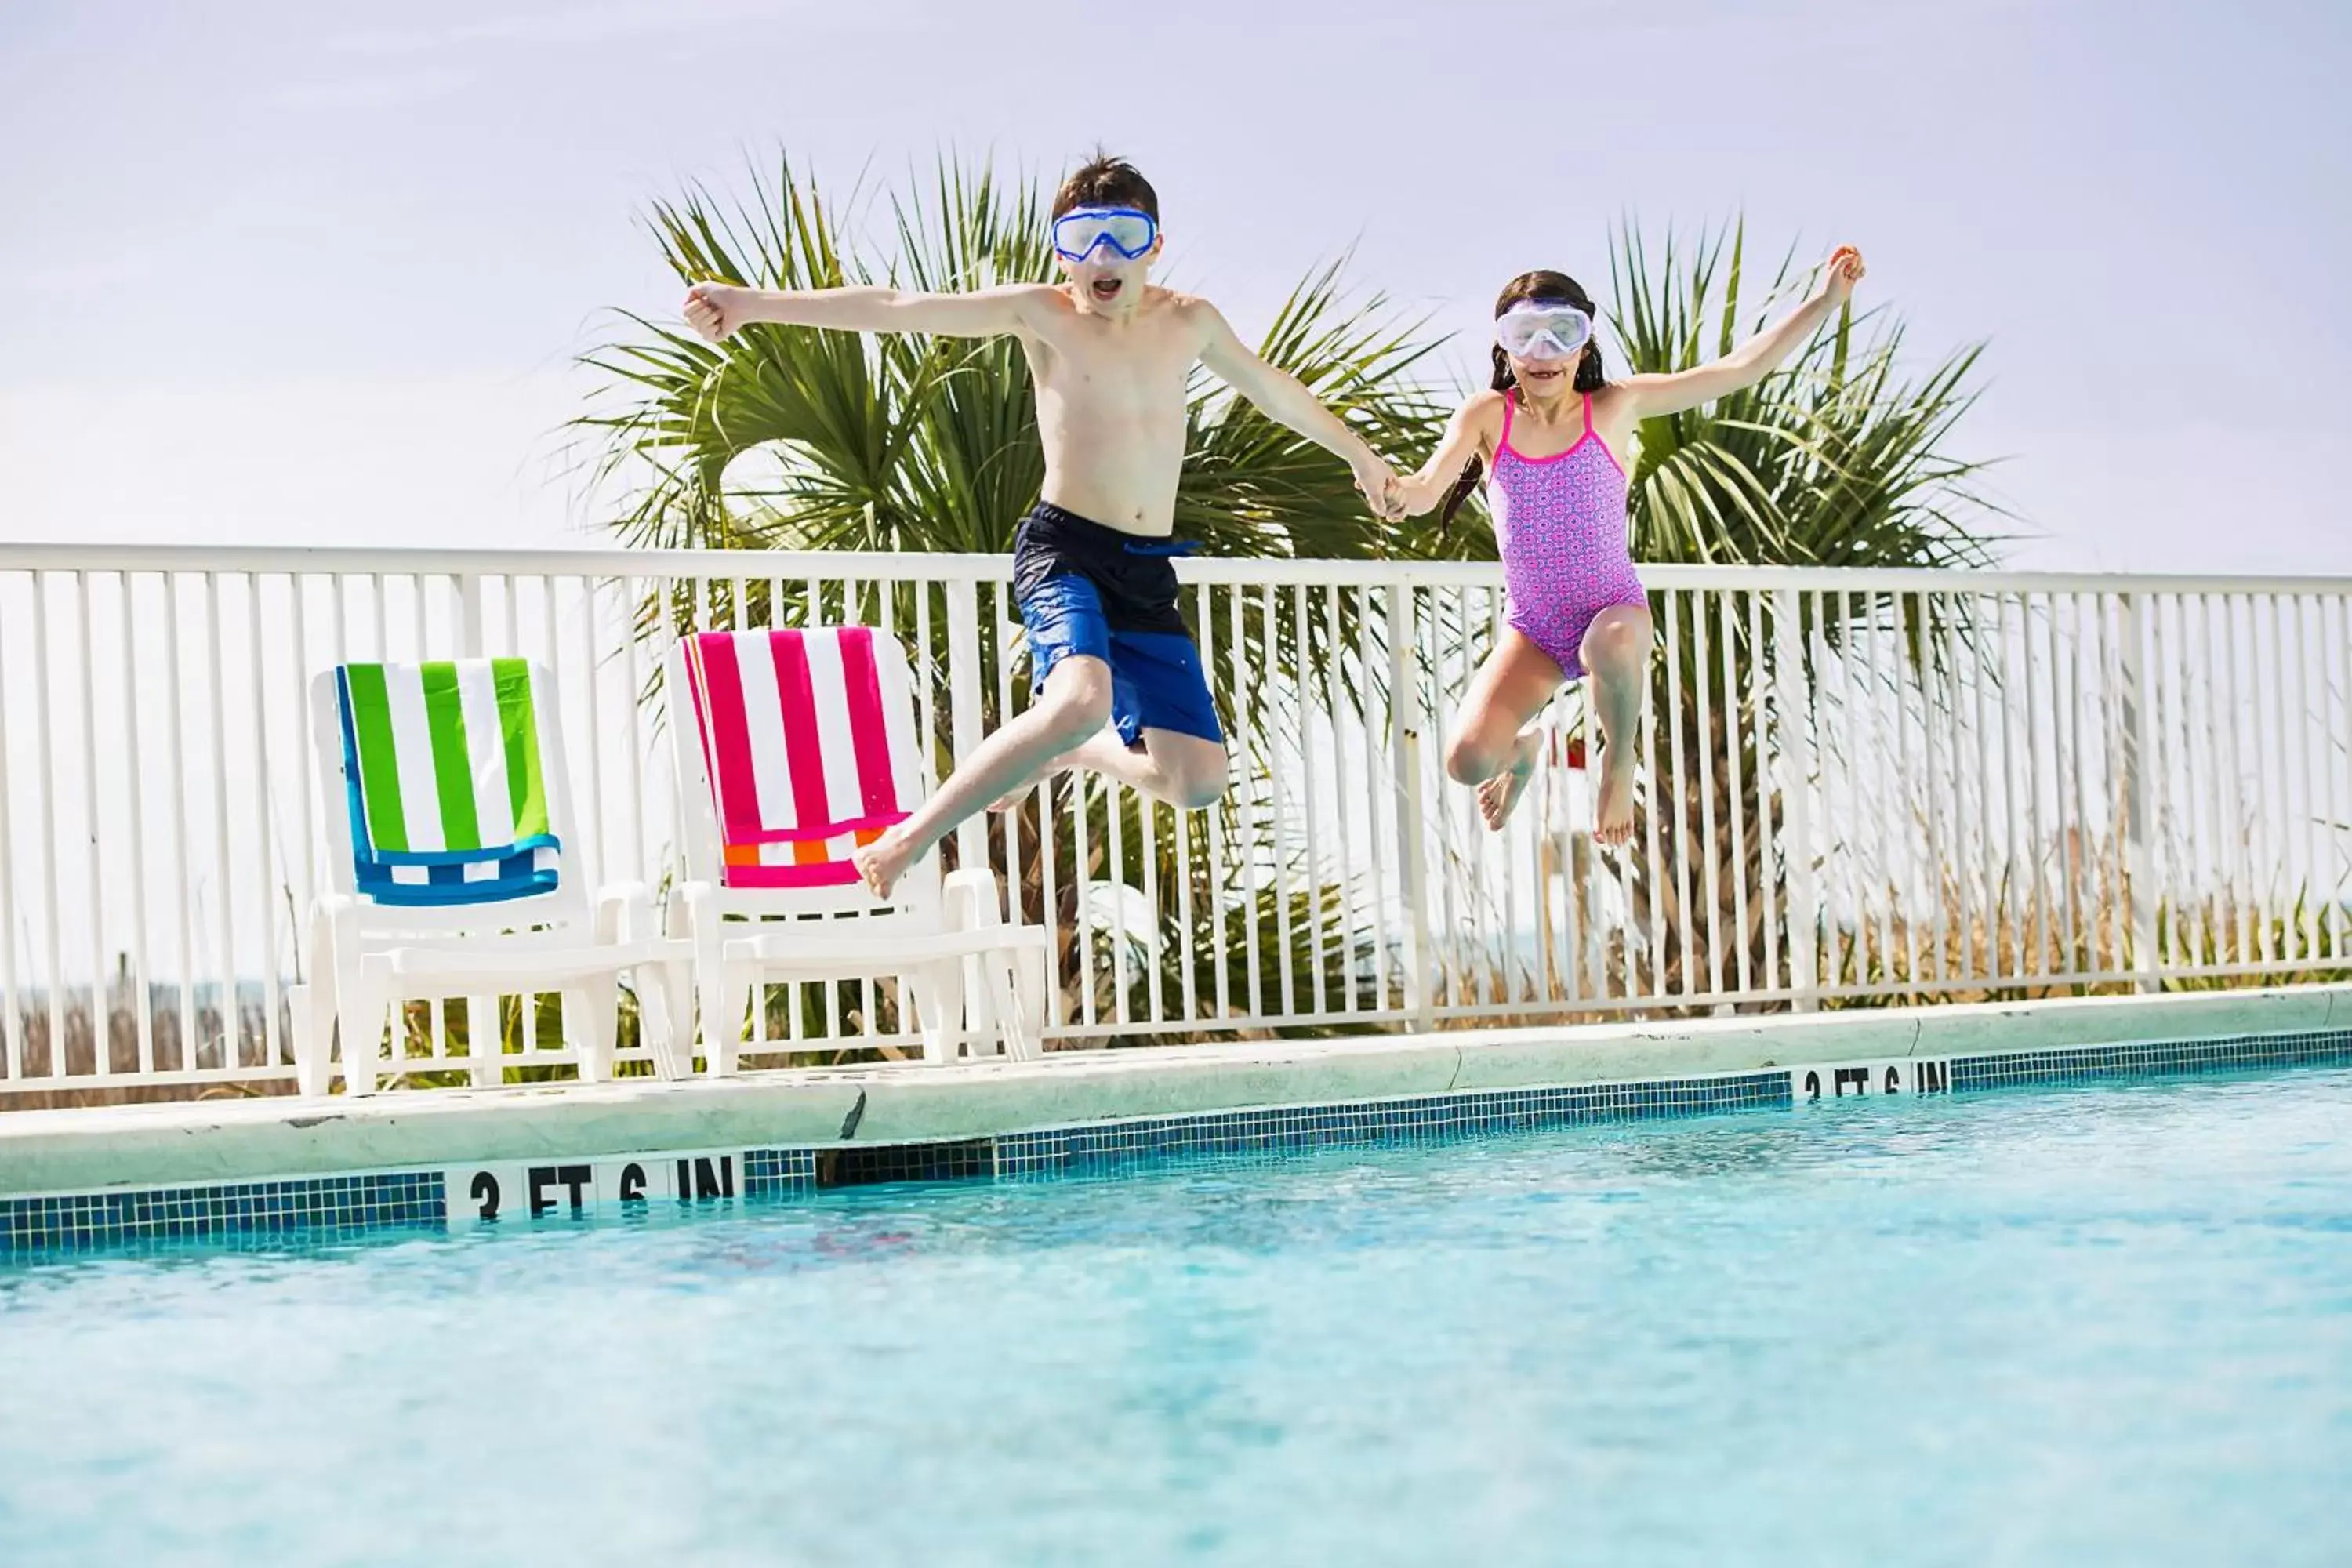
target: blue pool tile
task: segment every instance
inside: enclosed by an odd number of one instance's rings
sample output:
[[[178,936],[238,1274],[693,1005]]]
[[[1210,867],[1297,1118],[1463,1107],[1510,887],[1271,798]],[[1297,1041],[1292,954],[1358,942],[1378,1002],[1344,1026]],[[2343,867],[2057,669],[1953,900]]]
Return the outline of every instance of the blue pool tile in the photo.
[[[2329,1030],[2178,1042],[2153,1042],[2037,1051],[2029,1050],[1954,1058],[1951,1066],[1951,1086],[1954,1092],[2030,1087],[2045,1087],[2096,1080],[2172,1078],[2304,1066],[2352,1065],[2352,1030]]]
[[[1771,1071],[1648,1083],[1469,1092],[1342,1106],[1311,1106],[1151,1119],[1104,1127],[1043,1131],[997,1138],[994,1173],[1003,1180],[1107,1173],[1170,1159],[1263,1157],[1325,1147],[1439,1144],[1504,1131],[1529,1131],[1578,1122],[1687,1115],[1790,1104],[1786,1073]]]
[[[744,1157],[744,1191],[747,1197],[800,1195],[816,1189],[816,1151],[810,1149],[769,1149],[747,1151]]]
[[[0,1199],[0,1254],[84,1249],[142,1241],[223,1237],[247,1232],[350,1231],[437,1224],[446,1220],[445,1194],[439,1173],[404,1173],[390,1174],[62,1196]]]

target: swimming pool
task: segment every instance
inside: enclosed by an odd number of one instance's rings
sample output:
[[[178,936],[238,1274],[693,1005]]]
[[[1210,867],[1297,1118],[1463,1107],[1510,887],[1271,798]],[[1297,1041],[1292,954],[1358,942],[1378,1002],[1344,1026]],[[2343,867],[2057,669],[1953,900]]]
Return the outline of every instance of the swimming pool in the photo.
[[[2352,1530],[2352,1070],[2333,1068],[1582,1127],[1430,1149],[1351,1150],[1169,1167],[1123,1180],[849,1188],[784,1203],[330,1242],[89,1256],[0,1267],[0,1560],[10,1563],[1058,1562],[2326,1563]]]

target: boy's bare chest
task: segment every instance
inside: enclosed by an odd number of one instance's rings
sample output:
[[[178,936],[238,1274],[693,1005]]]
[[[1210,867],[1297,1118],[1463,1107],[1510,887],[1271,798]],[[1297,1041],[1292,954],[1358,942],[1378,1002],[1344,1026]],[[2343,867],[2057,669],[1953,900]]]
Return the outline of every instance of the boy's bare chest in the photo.
[[[1171,400],[1181,408],[1197,352],[1190,335],[1174,332],[1095,333],[1081,331],[1060,335],[1046,343],[1035,367],[1042,392],[1066,397],[1130,405]]]

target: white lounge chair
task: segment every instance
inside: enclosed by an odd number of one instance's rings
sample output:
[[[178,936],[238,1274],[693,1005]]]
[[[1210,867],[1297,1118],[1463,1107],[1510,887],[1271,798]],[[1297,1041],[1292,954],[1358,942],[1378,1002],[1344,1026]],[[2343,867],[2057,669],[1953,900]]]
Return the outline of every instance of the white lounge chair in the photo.
[[[926,1062],[953,1060],[969,1032],[974,1052],[1034,1057],[1046,942],[1043,928],[1008,924],[995,875],[968,867],[942,879],[936,852],[923,857],[882,903],[860,881],[848,858],[856,848],[906,816],[923,794],[908,660],[896,640],[861,626],[830,628],[696,634],[675,644],[666,662],[667,703],[677,768],[688,878],[680,892],[686,938],[693,946],[705,1056],[714,1074],[735,1070],[755,990],[765,984],[897,975],[916,1010]]]
[[[684,949],[658,937],[646,889],[632,883],[591,893],[578,875],[571,793],[554,687],[543,668],[520,658],[406,665],[349,664],[321,672],[311,684],[311,718],[327,825],[326,882],[310,916],[309,983],[293,991],[293,1021],[299,1087],[309,1096],[330,1091],[330,1041],[339,1030],[347,1092],[371,1094],[384,1073],[468,1068],[476,1084],[497,1085],[506,1064],[492,1007],[496,994],[562,993],[567,1049],[532,1061],[573,1059],[583,1082],[610,1078],[617,1034],[618,974],[635,971],[642,1028],[658,1073],[675,1079],[688,1070],[680,1033],[690,975]],[[385,1058],[386,1016],[397,1001],[469,994],[469,1055],[424,1063],[403,1057],[395,1013],[391,1060]]]

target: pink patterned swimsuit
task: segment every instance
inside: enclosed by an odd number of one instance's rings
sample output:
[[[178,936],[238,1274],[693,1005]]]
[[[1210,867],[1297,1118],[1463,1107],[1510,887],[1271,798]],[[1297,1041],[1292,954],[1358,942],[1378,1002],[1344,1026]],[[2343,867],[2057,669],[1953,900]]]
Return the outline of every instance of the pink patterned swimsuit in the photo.
[[[1537,645],[1571,680],[1584,675],[1579,656],[1581,639],[1598,613],[1613,606],[1646,606],[1646,595],[1631,559],[1628,533],[1627,478],[1621,465],[1592,428],[1591,394],[1583,399],[1584,433],[1569,449],[1538,459],[1519,455],[1509,444],[1517,393],[1507,391],[1501,434],[1489,480],[1488,496],[1505,570],[1508,624]]]

